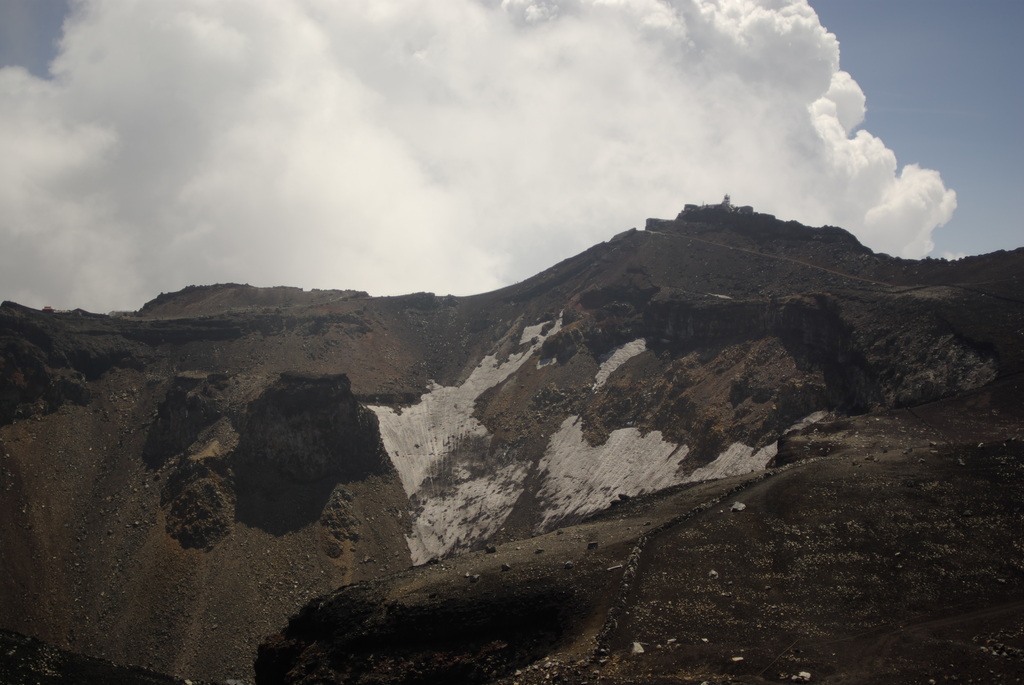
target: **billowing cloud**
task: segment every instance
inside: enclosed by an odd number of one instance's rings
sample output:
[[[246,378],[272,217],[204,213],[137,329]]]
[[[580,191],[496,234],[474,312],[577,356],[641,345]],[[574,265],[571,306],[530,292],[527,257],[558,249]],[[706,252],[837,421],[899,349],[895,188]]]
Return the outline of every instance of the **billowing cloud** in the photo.
[[[956,199],[936,172],[911,165],[899,169],[894,153],[864,129],[865,97],[852,77],[839,69],[839,46],[804,0],[326,0],[177,0],[173,2],[78,0],[47,81],[14,67],[0,72],[0,296],[33,305],[78,306],[100,311],[136,307],[157,293],[196,283],[226,282],[364,289],[378,295],[423,290],[469,294],[512,283],[650,216],[672,217],[685,202],[716,202],[728,191],[738,202],[807,223],[843,225],[877,250],[918,257],[931,251],[930,231],[950,218]]]

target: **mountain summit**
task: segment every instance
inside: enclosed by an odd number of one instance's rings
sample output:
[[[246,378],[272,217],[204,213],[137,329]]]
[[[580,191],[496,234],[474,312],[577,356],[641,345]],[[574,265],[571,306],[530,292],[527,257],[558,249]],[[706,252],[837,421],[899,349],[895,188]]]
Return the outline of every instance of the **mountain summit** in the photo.
[[[165,293],[134,313],[107,316],[0,306],[0,450],[3,472],[0,626],[70,650],[185,677],[249,679],[254,650],[304,604],[320,596],[261,649],[259,682],[489,682],[537,679],[521,670],[545,657],[556,660],[568,681],[629,682],[641,672],[696,678],[772,675],[793,658],[782,642],[822,644],[912,616],[939,617],[944,601],[993,605],[1021,594],[1024,553],[1009,534],[1019,523],[1020,449],[1024,250],[946,261],[909,261],[873,253],[843,229],[785,222],[728,203],[688,207],[673,220],[650,220],[514,286],[467,298],[420,293],[398,297],[226,284]],[[881,657],[875,672],[849,655],[831,660],[822,648],[811,657],[815,671],[887,673],[896,661]],[[981,548],[982,531],[1000,552]]]

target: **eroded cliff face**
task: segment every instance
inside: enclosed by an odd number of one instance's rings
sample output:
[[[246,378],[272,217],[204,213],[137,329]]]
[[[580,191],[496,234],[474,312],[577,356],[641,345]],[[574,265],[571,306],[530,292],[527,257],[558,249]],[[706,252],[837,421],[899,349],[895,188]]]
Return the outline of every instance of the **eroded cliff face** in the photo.
[[[12,581],[0,590],[3,626],[86,653],[183,675],[220,678],[244,676],[256,643],[304,601],[340,585],[573,525],[632,497],[683,485],[759,472],[776,461],[780,440],[825,417],[915,405],[975,389],[1024,370],[1021,253],[943,264],[906,262],[871,253],[840,229],[812,229],[755,216],[651,222],[647,231],[629,231],[510,288],[463,299],[419,294],[382,299],[355,292],[213,286],[164,295],[130,317],[38,312],[7,303],[0,310],[0,454],[3,470],[0,564]]]
[[[377,420],[352,394],[346,375],[318,376],[283,374],[252,401],[246,401],[238,379],[225,374],[212,374],[206,377],[180,376],[174,379],[147,435],[143,456],[151,470],[166,477],[160,494],[169,534],[187,548],[210,549],[231,531],[235,521],[280,537],[318,522],[328,529],[334,559],[342,556],[338,540],[361,537],[353,517],[341,516],[344,486],[371,480],[394,480],[395,473],[382,448]]]

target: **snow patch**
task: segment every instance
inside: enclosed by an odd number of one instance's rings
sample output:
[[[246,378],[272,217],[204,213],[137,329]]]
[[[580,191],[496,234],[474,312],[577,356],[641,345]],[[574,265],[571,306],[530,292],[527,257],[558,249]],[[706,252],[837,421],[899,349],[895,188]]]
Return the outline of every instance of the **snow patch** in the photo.
[[[696,482],[719,479],[766,469],[768,464],[774,459],[778,452],[778,441],[777,441],[758,450],[738,442],[732,444],[712,462],[693,471],[687,479],[687,482]],[[827,417],[827,412],[819,411],[811,414],[789,427],[783,434],[804,428]]]
[[[784,435],[794,431],[803,429],[815,423],[819,422],[828,416],[828,412],[824,411],[819,411],[811,414],[789,427],[784,433]]]
[[[423,563],[440,553],[468,548],[473,542],[491,537],[502,525],[524,489],[523,485],[529,469],[524,463],[512,463],[485,477],[469,479],[458,483],[450,490],[423,498],[423,508],[414,516],[413,531],[407,540],[414,565]]]
[[[520,345],[531,343],[536,339],[542,340],[547,337],[556,333],[561,329],[562,321],[562,313],[560,313],[558,318],[554,323],[552,329],[546,334],[542,334],[544,327],[552,324],[552,322],[544,322],[531,326],[525,326],[520,338]]]
[[[422,395],[418,404],[397,411],[391,407],[373,405],[369,407],[377,416],[384,445],[401,479],[405,491],[410,496],[419,490],[441,460],[456,454],[474,438],[488,438],[489,434],[486,428],[472,416],[476,402],[482,393],[507,379],[513,373],[531,356],[539,343],[518,354],[511,355],[505,363],[499,364],[495,356],[488,356],[476,367],[468,379],[460,386],[446,387],[433,383],[429,392]]]
[[[779,444],[775,442],[758,450],[738,442],[731,445],[712,462],[695,470],[686,478],[686,482],[697,482],[720,479],[732,476],[745,474],[754,471],[764,470],[777,453]]]
[[[538,467],[544,482],[538,493],[538,499],[544,511],[538,529],[543,530],[551,523],[568,516],[583,516],[605,508],[620,494],[634,495],[657,491],[685,481],[679,474],[679,463],[689,452],[689,448],[664,441],[659,430],[643,435],[635,428],[624,428],[613,431],[605,444],[591,447],[584,439],[579,416],[566,418],[550,440]]]
[[[615,348],[607,354],[602,357],[600,367],[596,375],[593,390],[597,390],[605,383],[612,373],[630,359],[646,351],[647,347],[645,338],[641,338]]]
[[[462,385],[449,387],[433,383],[417,404],[398,410],[384,406],[368,406],[378,417],[380,433],[386,450],[410,499],[425,489],[433,493],[432,497],[422,497],[425,506],[417,515],[414,511],[414,535],[409,540],[415,563],[446,553],[452,548],[442,546],[458,540],[467,541],[482,515],[471,502],[482,502],[480,494],[489,487],[484,482],[495,478],[494,488],[507,488],[511,472],[499,470],[499,475],[476,479],[472,473],[489,471],[471,466],[503,459],[504,455],[490,455],[490,433],[473,415],[476,402],[485,391],[501,383],[518,370],[539,348],[545,338],[561,329],[561,316],[545,336],[539,335],[545,324],[527,327],[522,336],[531,346],[500,363],[494,355],[485,356]],[[494,508],[494,516],[506,516],[498,512],[500,508]],[[429,500],[440,497],[435,506]],[[504,501],[499,496],[495,503],[499,505]]]

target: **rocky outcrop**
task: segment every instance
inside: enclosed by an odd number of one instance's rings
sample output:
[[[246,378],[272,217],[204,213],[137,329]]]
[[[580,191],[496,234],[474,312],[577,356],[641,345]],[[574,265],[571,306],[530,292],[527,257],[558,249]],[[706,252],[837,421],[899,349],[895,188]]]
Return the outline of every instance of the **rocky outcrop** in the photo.
[[[161,504],[164,509],[167,533],[186,549],[201,549],[209,551],[230,533],[234,524],[236,495],[230,481],[230,472],[223,461],[207,459],[203,461],[185,461],[177,468],[172,471],[162,491]]]
[[[396,473],[382,446],[376,417],[353,397],[347,377],[343,375],[317,377],[285,373],[247,407],[241,423],[239,444],[231,459],[238,499],[237,516],[243,522],[280,535],[319,520],[336,486]],[[328,514],[328,520],[337,520],[336,516]]]
[[[382,447],[375,415],[359,404],[352,394],[350,381],[344,374],[325,376],[282,374],[281,378],[248,406],[241,428],[241,438],[235,463],[236,469],[247,471],[265,470],[297,482],[331,481],[349,482],[392,471]]]
[[[487,683],[512,674],[517,668],[525,667],[565,641],[573,623],[587,612],[586,591],[551,576],[529,585],[510,582],[498,591],[484,591],[459,598],[447,593],[443,601],[437,594],[395,597],[394,587],[388,582],[366,582],[309,607],[292,620],[285,631],[262,644],[254,667],[257,684],[296,683],[324,681],[358,684],[387,682],[426,683]],[[461,585],[477,584],[481,577],[472,575],[456,580]],[[329,634],[330,644],[321,642]]]
[[[395,474],[382,448],[375,416],[355,400],[347,376],[283,374],[256,398],[243,404],[237,379],[225,374],[177,376],[168,390],[151,425],[142,454],[148,468],[166,475],[161,495],[168,533],[185,547],[209,549],[228,533],[236,520],[279,534],[313,523],[325,514],[341,538],[357,533],[338,530],[337,505],[326,515],[335,486]]]
[[[225,415],[227,409],[223,394],[228,378],[223,374],[199,375],[193,374],[175,378],[160,405],[148,433],[142,456],[148,466],[153,469],[159,469],[175,457],[184,453],[199,440],[201,433]]]
[[[81,312],[43,314],[9,301],[0,304],[0,426],[19,419],[51,413],[68,403],[84,405],[90,401],[89,381],[94,381],[113,368],[137,368],[143,364],[144,351],[109,329],[104,318]]]
[[[69,401],[83,406],[89,402],[89,392],[84,375],[72,369],[53,369],[46,362],[46,358],[37,347],[24,340],[14,339],[8,341],[0,352],[0,425],[7,424],[15,420],[51,413]]]

